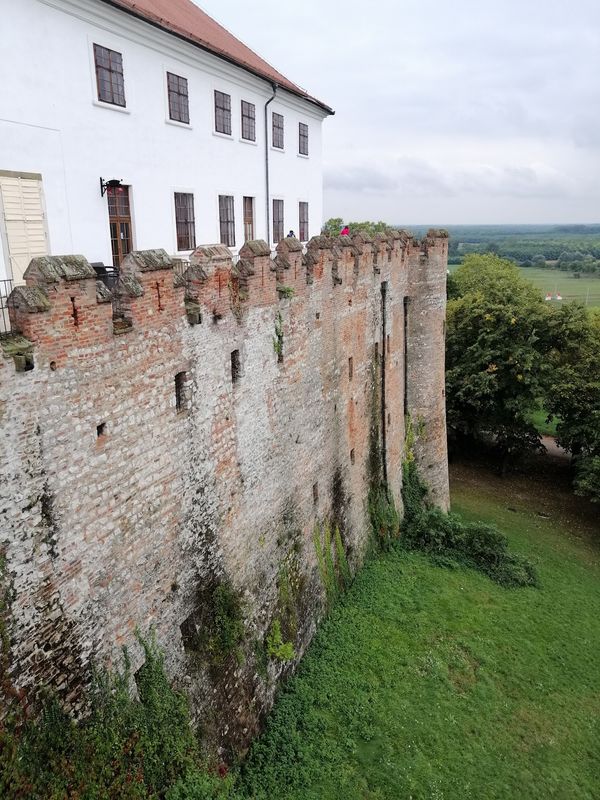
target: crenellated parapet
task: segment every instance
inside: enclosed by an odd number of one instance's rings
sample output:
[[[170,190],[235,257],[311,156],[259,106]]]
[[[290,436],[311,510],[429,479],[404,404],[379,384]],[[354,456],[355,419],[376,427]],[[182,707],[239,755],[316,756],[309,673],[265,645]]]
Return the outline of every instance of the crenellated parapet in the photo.
[[[187,268],[160,249],[131,252],[124,260],[112,292],[101,282],[85,257],[80,255],[52,256],[33,259],[25,274],[26,285],[15,288],[9,301],[13,331],[33,343],[42,359],[59,365],[69,350],[109,341],[132,331],[199,323],[204,319],[221,320],[232,314],[240,323],[248,309],[277,305],[283,298],[300,298],[322,286],[334,288],[343,284],[354,285],[361,275],[373,280],[382,274],[408,273],[409,295],[424,294],[435,284],[438,291],[445,276],[447,252],[447,232],[431,229],[421,242],[406,232],[393,230],[389,235],[315,236],[304,246],[293,236],[280,241],[274,254],[266,242],[259,240],[244,243],[236,263],[229,248],[221,244],[199,246],[190,256]]]

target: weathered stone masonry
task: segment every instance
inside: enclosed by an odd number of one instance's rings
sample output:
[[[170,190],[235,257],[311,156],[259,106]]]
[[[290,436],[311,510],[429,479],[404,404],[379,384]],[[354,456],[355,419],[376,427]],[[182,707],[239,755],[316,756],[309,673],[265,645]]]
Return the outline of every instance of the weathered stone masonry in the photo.
[[[115,292],[116,318],[110,295],[82,256],[35,259],[11,299],[15,335],[3,341],[4,358],[0,358],[0,414],[2,477],[0,492],[0,552],[8,601],[4,625],[9,641],[7,686],[20,691],[33,704],[42,685],[54,687],[72,709],[79,709],[92,662],[117,665],[123,644],[129,647],[134,671],[144,660],[134,632],[155,629],[172,677],[187,689],[208,741],[243,749],[272,700],[279,675],[291,666],[273,659],[261,666],[264,638],[274,619],[292,610],[294,647],[299,657],[312,637],[325,599],[313,542],[315,525],[329,519],[340,525],[344,546],[353,569],[362,563],[369,533],[367,499],[371,476],[371,430],[377,431],[389,487],[399,507],[406,408],[419,421],[418,460],[439,504],[448,504],[444,406],[444,325],[447,240],[444,233],[433,231],[420,243],[400,231],[389,238],[313,238],[304,254],[296,239],[283,239],[273,260],[265,242],[246,243],[235,267],[225,246],[199,247],[182,277],[162,250],[133,253],[126,259]],[[212,666],[189,645],[210,614],[211,590],[223,581],[241,598],[245,630],[244,655]]]

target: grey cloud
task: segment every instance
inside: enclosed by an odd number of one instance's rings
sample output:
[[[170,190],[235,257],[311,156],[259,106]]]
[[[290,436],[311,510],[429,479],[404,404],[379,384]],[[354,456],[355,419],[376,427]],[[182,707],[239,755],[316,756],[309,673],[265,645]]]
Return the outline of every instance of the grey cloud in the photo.
[[[377,216],[397,219],[399,196],[408,204],[412,196],[420,215],[466,222],[508,219],[524,221],[597,221],[600,152],[600,4],[595,0],[521,0],[402,0],[382,0],[366,14],[363,0],[346,0],[343,6],[333,0],[305,0],[299,8],[271,0],[256,0],[251,4],[202,0],[202,6],[285,74],[336,109],[336,117],[325,121],[324,157],[328,167],[325,183],[328,195],[341,204],[344,192],[352,192],[361,217]]]
[[[397,181],[389,175],[385,175],[376,168],[368,166],[342,166],[335,168],[329,168],[325,170],[324,183],[328,189],[345,191],[375,192],[395,191],[398,186]]]

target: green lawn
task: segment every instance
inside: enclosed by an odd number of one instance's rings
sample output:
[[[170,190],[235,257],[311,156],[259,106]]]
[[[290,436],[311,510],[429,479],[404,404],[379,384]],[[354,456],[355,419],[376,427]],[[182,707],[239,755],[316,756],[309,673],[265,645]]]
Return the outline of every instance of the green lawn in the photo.
[[[544,436],[550,436],[555,437],[556,435],[557,422],[558,422],[557,418],[553,418],[550,422],[547,422],[548,415],[545,409],[539,407],[531,416],[531,422],[539,433]]]
[[[574,278],[571,273],[553,269],[543,269],[531,267],[522,269],[522,274],[536,285],[544,295],[548,293],[554,295],[557,290],[562,296],[564,301],[578,300],[591,306],[600,307],[600,278],[583,276],[579,279]]]
[[[262,738],[255,744],[244,771],[244,796],[276,800],[399,800],[403,798],[473,800],[593,799],[600,797],[600,534],[596,515],[553,484],[517,478],[503,482],[481,469],[454,467],[453,505],[465,518],[499,522],[515,549],[531,558],[539,568],[542,589],[503,589],[475,571],[437,567],[422,555],[396,551],[368,564],[321,628],[298,673],[280,697]]]
[[[573,278],[572,273],[554,269],[532,268],[521,268],[522,275],[534,284],[545,297],[547,293],[554,295],[557,291],[562,295],[563,301],[550,301],[557,306],[561,302],[565,302],[577,300],[591,307],[600,307],[600,277],[583,276],[579,279]],[[454,272],[460,265],[449,265],[449,271]]]

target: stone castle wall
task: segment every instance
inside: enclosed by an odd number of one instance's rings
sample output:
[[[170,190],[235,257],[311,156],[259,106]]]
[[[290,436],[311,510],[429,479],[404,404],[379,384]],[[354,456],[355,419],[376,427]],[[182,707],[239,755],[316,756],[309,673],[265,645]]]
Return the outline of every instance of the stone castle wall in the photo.
[[[384,476],[399,507],[406,409],[421,422],[416,454],[438,504],[448,506],[444,405],[444,326],[447,237],[434,230],[420,243],[400,231],[389,238],[313,238],[304,254],[296,239],[283,239],[273,260],[265,242],[246,243],[235,266],[227,247],[198,247],[184,276],[162,250],[133,253],[126,260],[112,298],[83,257],[34,259],[26,274],[27,286],[15,289],[11,298],[14,335],[4,339],[0,370],[0,579],[5,586],[4,688],[34,703],[41,685],[52,686],[72,709],[79,709],[92,662],[118,666],[122,647],[128,646],[135,671],[144,661],[134,632],[154,629],[172,678],[185,687],[212,743],[243,750],[270,704],[280,676],[294,664],[263,658],[265,636],[277,618],[299,657],[311,639],[325,603],[314,538],[326,521],[339,528],[349,563],[356,570],[365,555],[369,534],[367,499],[372,480]],[[245,634],[241,652],[211,664],[193,643],[210,622],[215,586],[230,586],[242,605]]]

